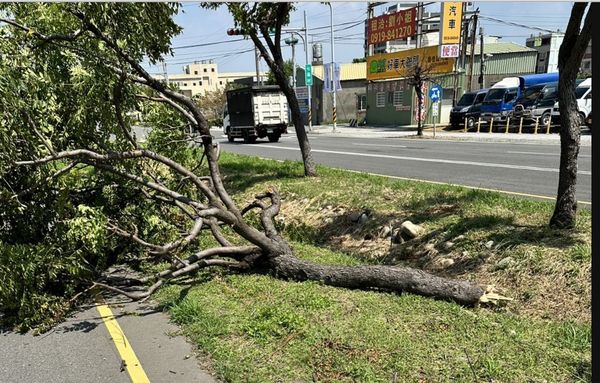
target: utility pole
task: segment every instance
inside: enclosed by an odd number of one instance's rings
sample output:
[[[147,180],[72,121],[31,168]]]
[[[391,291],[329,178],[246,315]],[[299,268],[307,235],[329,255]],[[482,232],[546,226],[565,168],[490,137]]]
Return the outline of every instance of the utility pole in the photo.
[[[304,37],[305,59],[305,72],[306,70],[306,66],[310,64],[309,59],[308,39],[307,30],[307,26],[306,11],[304,11],[304,33],[305,39]],[[305,75],[305,85],[307,86],[308,98],[308,119],[309,133],[312,129],[312,106],[311,102],[312,94],[311,96],[312,86],[310,85],[306,85],[306,72]]]
[[[478,16],[479,9],[478,8],[473,16],[473,24],[471,40],[471,52],[469,71],[469,81],[468,90],[471,91],[472,89],[472,82],[473,72],[474,60],[476,37],[477,26]]]
[[[369,33],[368,30],[365,34],[365,42],[367,49],[367,55],[365,56],[372,56],[374,52],[374,45],[370,44],[369,40],[368,42],[368,37]],[[374,17],[374,7],[378,4],[376,3],[368,3],[367,17],[367,21],[368,20]],[[368,21],[367,23],[367,29],[368,27]]]
[[[483,27],[480,27],[479,31],[480,35],[480,74],[479,79],[480,89],[483,89],[485,84],[484,79],[484,71],[485,67],[484,60],[485,62],[484,53],[484,42]]]
[[[162,65],[163,73],[165,81],[167,87],[169,87],[169,80],[167,70],[167,66],[165,62],[166,61],[162,61]]]
[[[255,47],[255,59],[256,71],[257,85],[261,85],[260,73],[259,68],[260,55],[259,51],[257,47]]]
[[[334,44],[333,16],[333,11],[332,6],[330,2],[327,2],[330,9],[330,19],[331,41],[331,66],[330,64],[331,70],[331,82],[333,93],[333,132],[336,132],[337,119],[336,100],[336,93],[335,72],[334,65],[335,61]]]
[[[421,20],[423,16],[423,3],[418,1],[417,6],[417,26],[416,43],[415,41],[416,48],[420,48],[422,45],[422,20]]]
[[[456,57],[454,67],[455,67],[454,78],[453,97],[452,106],[454,107],[456,106],[458,85],[459,69],[463,69],[461,65],[465,64],[461,60],[464,56],[464,51],[462,51],[460,59]],[[461,26],[461,34],[459,44],[461,47],[461,49],[464,44],[465,37],[464,28],[464,22],[466,5],[463,1],[462,6],[461,20],[459,25]]]

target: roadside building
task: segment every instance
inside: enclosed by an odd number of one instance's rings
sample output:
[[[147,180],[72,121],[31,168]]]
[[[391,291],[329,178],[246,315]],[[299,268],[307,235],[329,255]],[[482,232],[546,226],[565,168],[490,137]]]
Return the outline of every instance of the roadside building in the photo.
[[[169,83],[176,85],[182,93],[190,97],[209,91],[225,88],[227,83],[243,78],[255,76],[257,72],[231,72],[219,73],[217,64],[212,60],[202,60],[184,66],[182,74],[168,74]],[[164,79],[163,75],[156,75],[155,78]]]
[[[409,86],[406,79],[399,78],[395,79],[369,81],[367,86],[366,109],[366,118],[367,124],[375,126],[390,126],[415,125],[417,108],[416,93],[413,87]],[[485,38],[484,43],[484,87],[488,87],[506,77],[535,73],[536,66],[537,50],[513,43],[502,43],[493,38]],[[449,122],[449,116],[454,96],[453,92],[456,84],[457,100],[468,89],[469,81],[470,49],[467,49],[467,66],[465,72],[457,73],[451,72],[439,75],[425,86],[428,91],[433,84],[439,84],[443,90],[437,122],[444,124]],[[471,90],[480,90],[479,82],[480,66],[480,47],[476,45],[474,51],[474,61],[471,84]],[[431,108],[431,101],[425,100],[425,124],[433,123]]]
[[[526,46],[535,49],[538,53],[536,68],[536,73],[551,73],[558,72],[558,55],[560,47],[564,38],[564,33],[558,32],[553,32],[553,33],[533,35],[526,39]]]

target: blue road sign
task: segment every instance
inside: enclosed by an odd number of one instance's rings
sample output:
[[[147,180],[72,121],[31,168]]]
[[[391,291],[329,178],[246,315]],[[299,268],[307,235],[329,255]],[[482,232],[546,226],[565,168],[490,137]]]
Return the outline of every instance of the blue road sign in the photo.
[[[442,97],[442,88],[441,86],[436,84],[437,85],[432,86],[429,92],[429,96],[433,103],[439,101]]]

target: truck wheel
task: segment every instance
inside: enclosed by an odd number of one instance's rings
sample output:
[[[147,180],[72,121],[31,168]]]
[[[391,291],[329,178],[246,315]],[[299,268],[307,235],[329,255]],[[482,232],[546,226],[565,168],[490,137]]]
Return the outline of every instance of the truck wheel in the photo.
[[[252,144],[256,142],[257,137],[255,136],[246,135],[245,137],[244,135],[244,143],[248,144]]]
[[[272,134],[268,134],[268,138],[269,142],[278,142],[280,137],[280,134],[274,133],[270,133]]]
[[[550,112],[544,112],[541,117],[541,120],[542,126],[546,127],[548,123],[549,119],[551,119],[551,115]]]
[[[467,120],[467,130],[471,130],[475,128],[475,119],[473,117],[469,117]]]
[[[227,134],[228,142],[232,143],[233,141],[234,143],[235,138],[229,133]]]

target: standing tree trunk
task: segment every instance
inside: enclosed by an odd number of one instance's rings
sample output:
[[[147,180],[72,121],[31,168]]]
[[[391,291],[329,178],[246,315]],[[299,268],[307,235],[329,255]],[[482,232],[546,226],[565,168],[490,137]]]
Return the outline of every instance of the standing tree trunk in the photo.
[[[316,165],[313,158],[309,141],[304,125],[297,98],[295,92],[289,84],[284,71],[284,61],[282,56],[277,57],[274,53],[274,62],[267,60],[270,68],[278,84],[281,88],[287,99],[294,127],[300,148],[304,166],[304,170],[305,176],[317,176]],[[266,50],[263,46],[258,48],[264,56],[263,49],[266,54]],[[259,43],[261,42],[256,38]]]
[[[281,88],[286,96],[304,164],[304,170],[305,176],[317,176],[316,165],[312,156],[310,144],[304,126],[297,98],[285,74],[283,57],[281,49],[281,39],[282,25],[289,23],[289,15],[292,5],[288,3],[277,3],[273,4],[263,3],[255,3],[251,6],[247,3],[228,3],[228,9],[238,24],[239,23],[258,49],[272,72],[276,82]],[[267,46],[259,39],[259,32]],[[270,36],[273,31],[275,36]]]
[[[577,202],[576,198],[577,162],[580,144],[580,119],[574,90],[576,79],[583,56],[591,38],[591,6],[588,11],[583,28],[580,30],[581,21],[585,12],[588,7],[589,3],[574,3],[569,22],[559,52],[558,64],[560,73],[559,84],[559,103],[561,118],[560,136],[561,140],[561,149],[559,179],[556,204],[554,212],[549,225],[558,228],[569,228],[574,226],[576,221]]]
[[[417,135],[419,136],[423,136],[422,116],[423,102],[422,85],[422,81],[419,85],[415,85],[415,89],[417,94],[418,107],[417,124]]]

